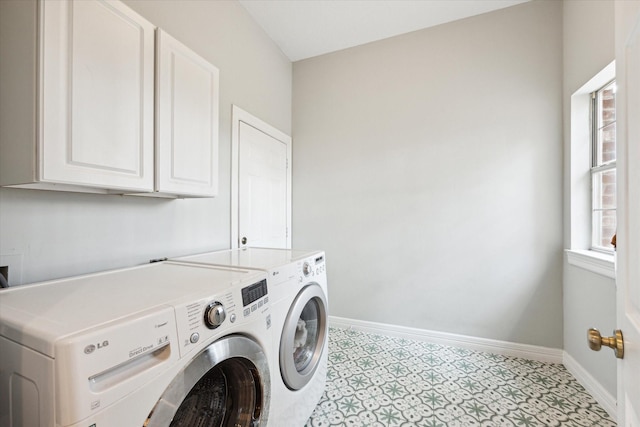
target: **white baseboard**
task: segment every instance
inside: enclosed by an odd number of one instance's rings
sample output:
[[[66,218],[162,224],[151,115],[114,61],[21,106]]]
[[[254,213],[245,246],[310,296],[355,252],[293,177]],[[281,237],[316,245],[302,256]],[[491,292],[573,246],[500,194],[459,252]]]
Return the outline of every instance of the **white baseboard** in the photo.
[[[563,363],[563,351],[559,349],[474,337],[393,325],[329,316],[329,322],[330,326],[348,329],[351,328],[365,332],[378,333],[421,341],[466,348],[474,350],[509,356],[525,358],[544,362],[557,363]]]
[[[612,419],[612,420],[617,422],[617,399],[601,386],[602,385],[572,357],[568,353],[564,352],[563,363],[566,368],[577,380],[594,398],[607,412]]]
[[[329,324],[333,327],[357,330],[370,333],[375,333],[433,343],[447,345],[509,356],[525,358],[538,361],[563,364],[566,368],[576,379],[594,398],[607,412],[615,422],[617,418],[616,398],[606,391],[586,370],[564,351],[559,349],[501,341],[455,334],[426,330],[415,328],[329,316]]]

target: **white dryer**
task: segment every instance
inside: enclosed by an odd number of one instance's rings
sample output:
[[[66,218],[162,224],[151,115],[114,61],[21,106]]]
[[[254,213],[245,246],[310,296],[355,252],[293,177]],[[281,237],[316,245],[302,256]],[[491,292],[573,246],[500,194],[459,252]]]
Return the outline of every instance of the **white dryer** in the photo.
[[[267,280],[273,317],[274,333],[274,348],[278,356],[273,365],[273,388],[270,427],[300,427],[305,424],[321,398],[326,384],[328,349],[328,296],[325,253],[320,251],[311,252],[281,249],[255,248],[245,248],[205,253],[179,258],[180,261],[198,264],[260,269],[267,272]]]
[[[272,350],[271,311],[264,272],[244,270],[187,266],[165,262],[138,267],[5,289],[0,294],[0,427],[72,427],[235,425],[246,427],[265,426],[270,411]]]

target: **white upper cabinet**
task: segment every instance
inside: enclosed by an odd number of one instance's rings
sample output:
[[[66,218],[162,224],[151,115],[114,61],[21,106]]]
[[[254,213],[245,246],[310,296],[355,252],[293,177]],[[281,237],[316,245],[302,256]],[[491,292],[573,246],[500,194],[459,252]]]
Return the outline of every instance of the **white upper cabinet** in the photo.
[[[216,195],[218,187],[218,133],[219,77],[218,69],[119,1],[109,0],[34,0],[0,1],[0,77],[0,185],[27,188],[176,197],[211,197]]]
[[[0,135],[0,184],[34,188],[105,192],[154,191],[154,26],[120,2],[99,0],[27,2],[0,2],[2,25],[12,37],[4,37],[0,46],[2,83]]]
[[[218,117],[219,95],[219,72],[217,68],[159,28],[156,37],[157,42],[156,77],[157,81],[156,104],[156,192],[163,194],[197,197],[211,197],[217,195],[218,185]]]

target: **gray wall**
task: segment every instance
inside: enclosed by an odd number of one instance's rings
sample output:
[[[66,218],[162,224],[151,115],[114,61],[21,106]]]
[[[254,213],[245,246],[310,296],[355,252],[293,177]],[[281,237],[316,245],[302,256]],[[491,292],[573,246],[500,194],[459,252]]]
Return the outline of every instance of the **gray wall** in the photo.
[[[216,199],[188,200],[158,200],[147,198],[78,194],[9,189],[0,189],[0,258],[22,266],[22,271],[10,271],[9,276],[23,283],[143,263],[152,258],[230,247],[230,167],[231,105],[236,104],[287,133],[291,133],[291,104],[292,64],[236,1],[187,1],[169,0],[159,1],[124,1],[136,11],[193,49],[220,69],[220,193]]]
[[[565,248],[571,248],[571,208],[570,163],[571,159],[570,140],[570,103],[571,95],[615,59],[614,24],[614,1],[576,1],[570,0],[563,3],[564,78],[563,101],[564,108],[565,172],[565,209],[564,214]],[[568,264],[565,258],[563,287],[564,297],[564,350],[584,368],[612,395],[616,396],[616,360],[611,353],[606,351],[594,352],[587,348],[586,332],[589,327],[596,327],[608,335],[616,326],[616,289],[614,280]]]
[[[294,63],[293,93],[294,185],[293,247],[321,248],[327,251],[331,315],[557,348],[562,347],[562,2],[536,1],[445,25]]]

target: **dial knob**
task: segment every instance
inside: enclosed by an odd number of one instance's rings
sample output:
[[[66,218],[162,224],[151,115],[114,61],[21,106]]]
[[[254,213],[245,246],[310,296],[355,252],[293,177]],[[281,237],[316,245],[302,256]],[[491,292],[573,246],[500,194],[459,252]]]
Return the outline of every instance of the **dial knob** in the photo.
[[[204,321],[207,327],[211,329],[214,329],[220,326],[224,321],[226,317],[226,313],[223,304],[217,301],[214,301],[209,304],[205,310],[204,317]]]
[[[306,261],[303,265],[303,269],[302,267],[303,273],[306,277],[307,276],[312,273],[312,269],[311,265],[307,262]]]

